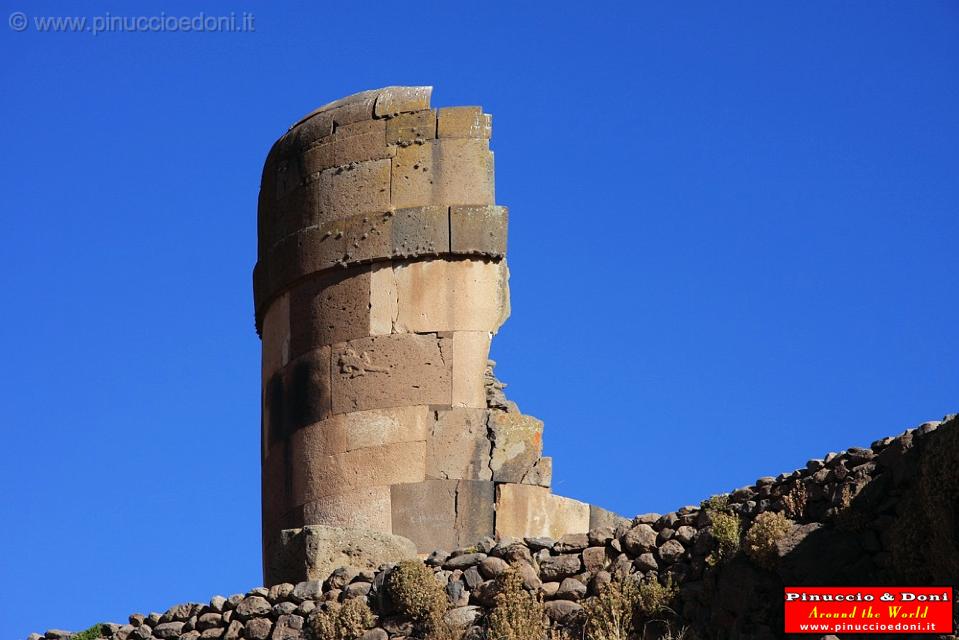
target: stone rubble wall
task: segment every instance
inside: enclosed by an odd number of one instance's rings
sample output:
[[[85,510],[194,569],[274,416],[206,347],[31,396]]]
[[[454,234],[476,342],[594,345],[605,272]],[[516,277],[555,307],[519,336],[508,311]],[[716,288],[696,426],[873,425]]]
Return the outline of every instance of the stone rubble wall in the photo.
[[[613,515],[580,502],[550,494],[551,459],[542,457],[542,422],[522,413],[503,397],[488,360],[491,338],[508,316],[507,208],[495,205],[491,118],[479,107],[430,108],[431,87],[390,87],[353,95],[320,108],[296,124],[274,144],[264,165],[258,206],[258,260],[253,273],[256,328],[262,339],[262,508],[265,582],[273,584],[285,534],[313,524],[393,534],[411,539],[420,551],[464,546],[485,536],[579,533]]]
[[[615,579],[654,580],[677,587],[674,628],[687,627],[689,638],[781,638],[783,585],[879,585],[924,584],[959,585],[959,420],[953,415],[940,422],[930,422],[892,438],[809,461],[804,469],[765,478],[724,496],[666,514],[644,513],[630,521],[556,539],[544,537],[481,539],[471,547],[435,551],[424,559],[449,597],[447,619],[467,627],[466,638],[481,640],[493,599],[493,578],[511,566],[521,573],[526,588],[542,596],[553,624],[579,635],[584,601],[596,594],[603,584]],[[179,604],[163,614],[131,615],[129,624],[108,626],[107,633],[117,640],[201,640],[309,640],[310,616],[329,603],[364,597],[378,618],[362,640],[400,639],[415,635],[413,627],[391,604],[383,585],[394,564],[384,563],[376,567],[339,567],[323,579],[275,585],[228,598],[214,597],[209,604]],[[789,528],[773,541],[769,564],[744,551],[753,522],[762,514],[785,514]],[[740,549],[721,558],[717,512],[738,517]],[[62,631],[45,634],[51,640],[67,637]]]

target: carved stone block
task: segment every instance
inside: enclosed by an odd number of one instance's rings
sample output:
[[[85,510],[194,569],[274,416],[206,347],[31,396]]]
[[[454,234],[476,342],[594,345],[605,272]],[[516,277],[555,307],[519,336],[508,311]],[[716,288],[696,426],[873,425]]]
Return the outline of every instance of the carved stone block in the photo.
[[[333,413],[342,413],[360,410],[415,405],[449,405],[451,397],[451,346],[449,339],[440,338],[433,334],[395,334],[360,339],[334,345],[332,365]]]

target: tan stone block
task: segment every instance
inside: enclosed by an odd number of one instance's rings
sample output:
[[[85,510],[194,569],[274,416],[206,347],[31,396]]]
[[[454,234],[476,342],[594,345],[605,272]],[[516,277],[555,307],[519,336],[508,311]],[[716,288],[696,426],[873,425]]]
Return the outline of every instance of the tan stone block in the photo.
[[[552,495],[546,488],[529,485],[509,484],[497,484],[496,511],[496,534],[501,537],[537,537],[542,536],[557,539],[569,533],[586,533],[589,528],[590,509],[588,504],[560,496]]]
[[[329,111],[335,126],[341,126],[365,120],[369,120],[373,118],[374,107],[376,99],[376,95],[370,95],[343,105]]]
[[[507,244],[508,212],[507,207],[491,206],[457,206],[450,209],[450,236],[451,252],[455,254],[478,255],[493,257],[502,257],[506,255]]]
[[[429,479],[421,483],[395,485],[391,486],[391,503],[393,526],[393,533],[413,540],[419,552],[424,553],[439,549],[451,550],[473,544],[484,537],[493,535],[495,490],[492,482],[482,481]]]
[[[411,112],[429,109],[432,86],[392,86],[378,90],[374,113],[375,117],[383,117],[406,112]]]
[[[348,265],[376,260],[391,256],[392,252],[392,234],[393,214],[389,212],[365,214],[352,216],[336,222],[333,226],[335,233],[342,233],[344,241],[343,263]]]
[[[290,129],[281,139],[283,143],[281,147],[282,154],[287,157],[294,157],[301,154],[307,149],[323,139],[328,139],[332,134],[334,124],[332,114],[329,111],[304,118]]]
[[[285,392],[282,372],[278,371],[268,379],[262,381],[261,443],[264,456],[268,455],[269,449],[280,442],[285,441],[286,431],[284,414]]]
[[[305,448],[292,448],[293,469],[291,499],[293,504],[302,505],[330,495],[378,486],[422,481],[425,477],[425,441],[394,443],[349,451],[345,453],[329,455]]]
[[[334,142],[330,138],[316,144],[306,150],[302,157],[302,171],[305,178],[309,178],[325,170],[332,168],[337,164],[335,159],[334,150]]]
[[[454,408],[449,410],[440,410],[436,412],[427,446],[426,475],[431,478],[448,479],[491,480],[492,472],[489,465],[491,444],[487,436],[487,413],[486,409],[462,408]]]
[[[385,212],[390,208],[391,161],[387,159],[369,161],[330,170],[332,182],[332,218],[337,219],[360,214]]]
[[[508,272],[503,263],[480,260],[428,260],[394,264],[398,311],[395,330],[401,332],[455,331],[459,330],[496,332],[506,319],[509,307]]]
[[[265,168],[270,172],[273,200],[279,200],[301,186],[305,177],[302,170],[303,168],[298,158],[290,146],[288,140],[281,139],[280,143],[281,147],[276,156],[272,157]]]
[[[372,118],[374,104],[381,90],[375,89],[360,92],[332,101],[321,106],[309,113],[294,124],[292,130],[298,130],[301,126],[308,125],[318,118],[322,120],[329,120],[332,125],[333,120],[332,113],[338,109],[355,105],[355,114],[360,115],[368,109],[367,119]],[[342,113],[340,119],[346,119]]]
[[[414,257],[445,254],[449,249],[449,229],[448,210],[444,207],[422,207],[389,212],[357,215],[338,221],[331,225],[331,233],[342,234],[344,239],[342,260],[346,265],[393,257]]]
[[[487,536],[492,537],[495,533],[494,529],[495,509],[495,487],[494,482],[474,480],[458,480],[457,485],[456,518],[455,529],[456,547],[460,548],[472,545]]]
[[[335,344],[333,359],[333,413],[342,413],[360,410],[411,405],[449,405],[451,400],[452,345],[448,344],[449,340],[432,334],[395,334],[387,336],[378,336]]]
[[[370,530],[390,534],[392,530],[390,499],[390,490],[388,486],[377,486],[326,496],[314,501],[306,503],[303,507],[303,520],[305,525],[320,525]]]
[[[393,326],[398,314],[396,285],[391,261],[372,264],[371,277],[370,314],[370,335],[390,335],[393,331]]]
[[[408,146],[412,144],[422,143],[436,138],[436,110],[425,110],[399,115],[386,121],[386,143],[391,144],[397,144],[401,146]]]
[[[397,257],[411,257],[446,254],[449,250],[449,225],[448,208],[443,206],[425,206],[405,209],[397,209],[392,217],[392,256]]]
[[[334,267],[340,264],[344,251],[344,237],[317,227],[300,231],[279,242],[274,249],[265,259],[268,287],[268,291],[273,292],[282,291],[292,283],[306,275]]]
[[[303,526],[301,509],[294,509],[284,515],[271,521],[263,521],[261,536],[264,555],[264,565],[271,550],[276,550],[282,538],[282,532],[285,530],[299,528]]]
[[[447,205],[494,205],[493,156],[485,139],[455,139],[435,140],[428,143],[399,148],[392,162],[391,200],[394,207],[401,208],[436,204]]]
[[[486,331],[454,331],[452,339],[452,377],[451,404],[455,407],[469,407],[486,408],[486,398],[485,373],[490,350],[491,334]]]
[[[265,393],[265,435],[269,443],[285,440],[299,428],[326,419],[330,414],[331,405],[330,384],[330,346],[323,347],[306,353],[294,359],[267,382]]]
[[[391,486],[391,501],[393,534],[408,538],[414,542],[419,552],[424,553],[437,549],[456,549],[456,489],[457,481],[431,479],[413,484],[399,484]]]
[[[551,486],[552,472],[552,457],[541,457],[523,477],[521,483],[539,486],[548,488]]]
[[[353,264],[398,257],[419,257],[446,254],[449,249],[449,221],[447,207],[419,207],[391,212],[357,215],[297,231],[282,240],[261,258],[254,270],[254,297],[257,313],[257,324],[261,328],[266,305],[277,292],[282,292],[293,283],[309,274]]]
[[[290,351],[292,358],[321,346],[368,336],[370,328],[371,269],[369,265],[359,265],[348,270],[338,269],[312,275],[296,284],[288,293],[290,314],[293,319],[290,343]]]
[[[609,527],[614,529],[619,525],[629,522],[629,519],[610,511],[594,505],[590,505],[590,518],[589,531],[603,527]]]
[[[333,136],[334,154],[334,163],[338,166],[393,157],[396,148],[386,143],[386,120],[365,120],[337,128]]]
[[[334,415],[328,419],[303,428],[294,433],[291,438],[291,446],[296,450],[308,451],[330,455],[398,443],[423,442],[427,440],[433,427],[433,413],[425,406],[405,406],[386,409],[378,409]]]
[[[270,586],[284,582],[295,584],[307,581],[325,581],[336,568],[348,566],[360,569],[373,570],[383,564],[417,557],[415,545],[409,540],[401,537],[368,530],[311,525],[300,528],[284,530],[274,543],[265,548],[264,559],[265,585]],[[292,635],[277,635],[274,630],[274,638],[302,637],[299,632]]]
[[[489,139],[491,135],[491,115],[482,113],[482,107],[476,106],[458,106],[438,109],[437,118],[437,138],[472,138]]]
[[[332,194],[333,176],[328,169],[308,177],[303,183],[275,202],[268,204],[264,218],[271,231],[267,239],[268,251],[285,239],[303,229],[316,226],[331,219],[333,215],[332,204]]]
[[[501,482],[520,483],[539,461],[542,453],[542,442],[543,422],[537,419],[517,412],[491,411],[488,426],[493,443],[491,457],[491,466],[494,481]]]
[[[290,299],[287,293],[277,298],[271,303],[264,316],[262,330],[262,339],[261,380],[265,383],[275,373],[289,362],[290,356]]]
[[[261,465],[261,494],[262,516],[264,523],[273,523],[293,508],[292,497],[292,460],[287,442],[283,441],[269,447]]]

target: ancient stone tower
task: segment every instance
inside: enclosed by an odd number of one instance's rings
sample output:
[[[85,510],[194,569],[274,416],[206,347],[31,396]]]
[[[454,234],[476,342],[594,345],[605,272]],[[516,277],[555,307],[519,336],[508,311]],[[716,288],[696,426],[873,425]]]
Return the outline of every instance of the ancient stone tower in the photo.
[[[430,108],[430,87],[392,87],[357,94],[321,107],[294,125],[270,150],[263,172],[258,209],[258,261],[254,270],[255,323],[262,338],[262,502],[264,555],[268,557],[282,530],[317,524],[397,534],[413,540],[420,552],[467,545],[489,535],[557,535],[589,529],[590,506],[550,494],[551,460],[541,457],[542,422],[522,414],[503,395],[488,360],[490,340],[510,313],[506,258],[507,209],[495,204],[491,117],[479,107]]]

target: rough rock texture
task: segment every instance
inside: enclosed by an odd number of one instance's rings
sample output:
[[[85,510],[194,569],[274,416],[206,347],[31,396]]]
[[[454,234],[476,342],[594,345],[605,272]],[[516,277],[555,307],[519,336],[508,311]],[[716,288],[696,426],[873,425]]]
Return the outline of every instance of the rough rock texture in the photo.
[[[928,422],[899,436],[810,461],[804,469],[759,479],[758,483],[667,514],[642,514],[628,522],[561,537],[485,538],[468,547],[430,553],[425,561],[449,597],[447,619],[471,625],[467,638],[481,638],[492,603],[490,596],[494,577],[511,566],[519,572],[526,588],[543,596],[550,620],[580,637],[585,603],[610,579],[654,580],[676,586],[671,626],[703,638],[781,638],[783,585],[916,584],[959,585],[959,504],[959,419],[951,415],[941,422]],[[216,596],[207,604],[179,604],[163,614],[132,614],[127,625],[103,625],[103,635],[119,640],[161,638],[308,639],[310,617],[333,601],[364,598],[377,616],[366,640],[409,637],[412,627],[384,596],[385,578],[394,565],[387,563],[371,568],[338,568],[319,579],[258,589],[228,598]],[[758,562],[741,544],[753,521],[761,513],[782,513],[790,525],[781,538],[767,541],[774,557],[771,566]],[[740,525],[731,551],[721,552],[723,534],[716,526],[722,518]],[[45,635],[50,640],[69,637],[68,632],[52,631]]]

